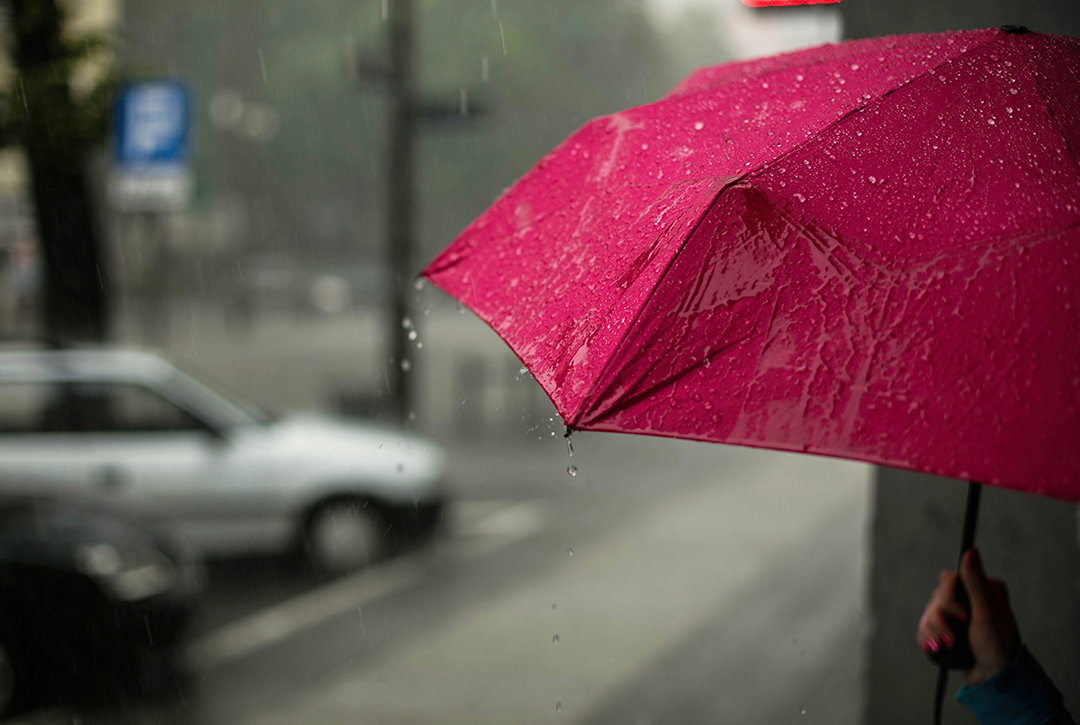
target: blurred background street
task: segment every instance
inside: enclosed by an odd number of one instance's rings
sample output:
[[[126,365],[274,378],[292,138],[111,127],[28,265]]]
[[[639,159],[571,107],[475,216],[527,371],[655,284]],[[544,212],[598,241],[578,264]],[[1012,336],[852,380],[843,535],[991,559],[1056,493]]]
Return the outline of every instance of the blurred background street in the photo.
[[[612,433],[577,433],[570,457],[561,418],[528,371],[486,324],[414,275],[546,152],[591,118],[656,100],[694,68],[855,37],[1025,21],[1046,32],[1080,33],[1073,0],[1027,11],[1019,0],[976,11],[960,0],[903,3],[882,12],[870,1],[753,9],[736,0],[195,0],[9,0],[0,15],[5,41],[0,114],[0,613],[18,625],[0,626],[0,720],[42,724],[535,723],[619,724],[908,722],[928,714],[933,672],[913,643],[915,623],[939,569],[952,565],[961,512],[947,487],[877,509],[879,473],[866,463]],[[1068,683],[1080,641],[1080,553],[1075,506],[993,494],[987,500],[987,561],[1021,583],[1016,610],[1032,622],[1031,636]],[[29,52],[38,20],[51,33],[44,58]],[[923,483],[912,474],[893,472],[894,498]],[[51,560],[23,556],[54,546]]]

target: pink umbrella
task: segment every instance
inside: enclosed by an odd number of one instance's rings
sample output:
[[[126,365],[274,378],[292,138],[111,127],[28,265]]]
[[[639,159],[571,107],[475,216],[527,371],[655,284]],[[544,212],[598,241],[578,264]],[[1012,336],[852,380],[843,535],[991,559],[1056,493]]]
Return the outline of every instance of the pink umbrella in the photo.
[[[1080,77],[1080,42],[1007,26],[997,29],[862,40],[696,71],[658,102],[591,121],[547,155],[437,257],[422,273],[481,317],[510,345],[549,395],[569,429],[649,434],[837,456],[971,481],[961,552],[972,545],[981,482],[1080,502]],[[970,667],[970,651],[961,639],[943,662],[935,702],[939,717],[949,667]]]
[[[862,40],[699,70],[657,102],[591,121],[548,154],[438,256],[422,273],[485,320],[512,347],[550,397],[569,429],[649,434],[838,456],[1080,501],[1080,165],[1080,42],[1037,33],[992,29]]]

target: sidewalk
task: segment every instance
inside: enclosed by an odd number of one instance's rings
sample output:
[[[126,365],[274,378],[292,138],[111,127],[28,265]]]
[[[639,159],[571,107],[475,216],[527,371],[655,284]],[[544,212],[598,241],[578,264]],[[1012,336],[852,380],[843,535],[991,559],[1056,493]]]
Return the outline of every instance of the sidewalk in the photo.
[[[632,722],[655,723],[648,711],[659,673],[677,671],[681,656],[692,656],[695,645],[709,641],[728,650],[710,657],[712,674],[697,668],[678,699],[712,703],[697,712],[733,715],[723,721],[763,722],[751,714],[807,697],[815,676],[833,666],[840,646],[846,659],[860,652],[858,607],[863,579],[858,565],[870,470],[858,464],[807,457],[780,456],[764,458],[751,451],[734,451],[728,457],[734,465],[752,459],[736,478],[659,500],[658,506],[605,539],[567,555],[561,566],[491,601],[470,608],[423,638],[396,648],[375,665],[310,690],[287,707],[250,717],[250,723],[469,723],[626,722],[620,702],[638,709]],[[857,704],[858,690],[842,695]]]

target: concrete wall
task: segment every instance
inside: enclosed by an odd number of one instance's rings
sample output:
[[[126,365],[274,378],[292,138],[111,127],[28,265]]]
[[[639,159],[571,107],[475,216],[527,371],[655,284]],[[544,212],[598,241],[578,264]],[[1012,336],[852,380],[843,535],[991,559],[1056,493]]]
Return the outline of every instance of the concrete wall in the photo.
[[[858,38],[894,34],[994,27],[1004,24],[1024,25],[1038,31],[1075,37],[1080,36],[1080,3],[1075,0],[842,0],[840,6],[843,19],[845,38]]]
[[[966,490],[962,483],[888,469],[878,470],[872,533],[872,571],[869,588],[873,625],[869,643],[864,722],[878,725],[930,722],[936,670],[914,644],[915,627],[940,569],[955,567]],[[1076,506],[988,487],[984,492],[978,539],[988,570],[1009,584],[1022,635],[1061,689],[1074,716],[1080,714],[1080,561]],[[845,36],[849,38],[1018,24],[1043,32],[1080,37],[1080,2],[1073,0],[841,0]],[[945,723],[974,723],[974,719],[950,698],[946,704]],[[956,674],[950,691],[960,685]]]
[[[915,645],[914,631],[940,570],[956,566],[967,485],[961,482],[886,468],[877,470],[871,537],[872,557],[869,596],[872,623],[867,661],[864,722],[878,725],[929,723],[937,670]],[[1080,713],[1080,548],[1077,543],[1077,506],[986,486],[983,492],[976,543],[982,551],[988,573],[1006,580],[1024,640],[1063,692],[1072,713]],[[961,683],[960,674],[953,675],[943,721],[952,724],[977,722],[950,697]]]

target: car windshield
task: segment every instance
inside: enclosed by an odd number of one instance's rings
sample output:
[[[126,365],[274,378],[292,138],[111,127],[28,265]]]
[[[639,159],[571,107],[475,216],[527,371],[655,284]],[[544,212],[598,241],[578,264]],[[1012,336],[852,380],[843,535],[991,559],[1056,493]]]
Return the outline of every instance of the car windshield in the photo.
[[[253,404],[239,403],[202,381],[179,369],[171,378],[166,386],[166,392],[175,397],[176,401],[215,428],[227,429],[239,426],[248,426],[264,424],[272,421],[273,417]]]

